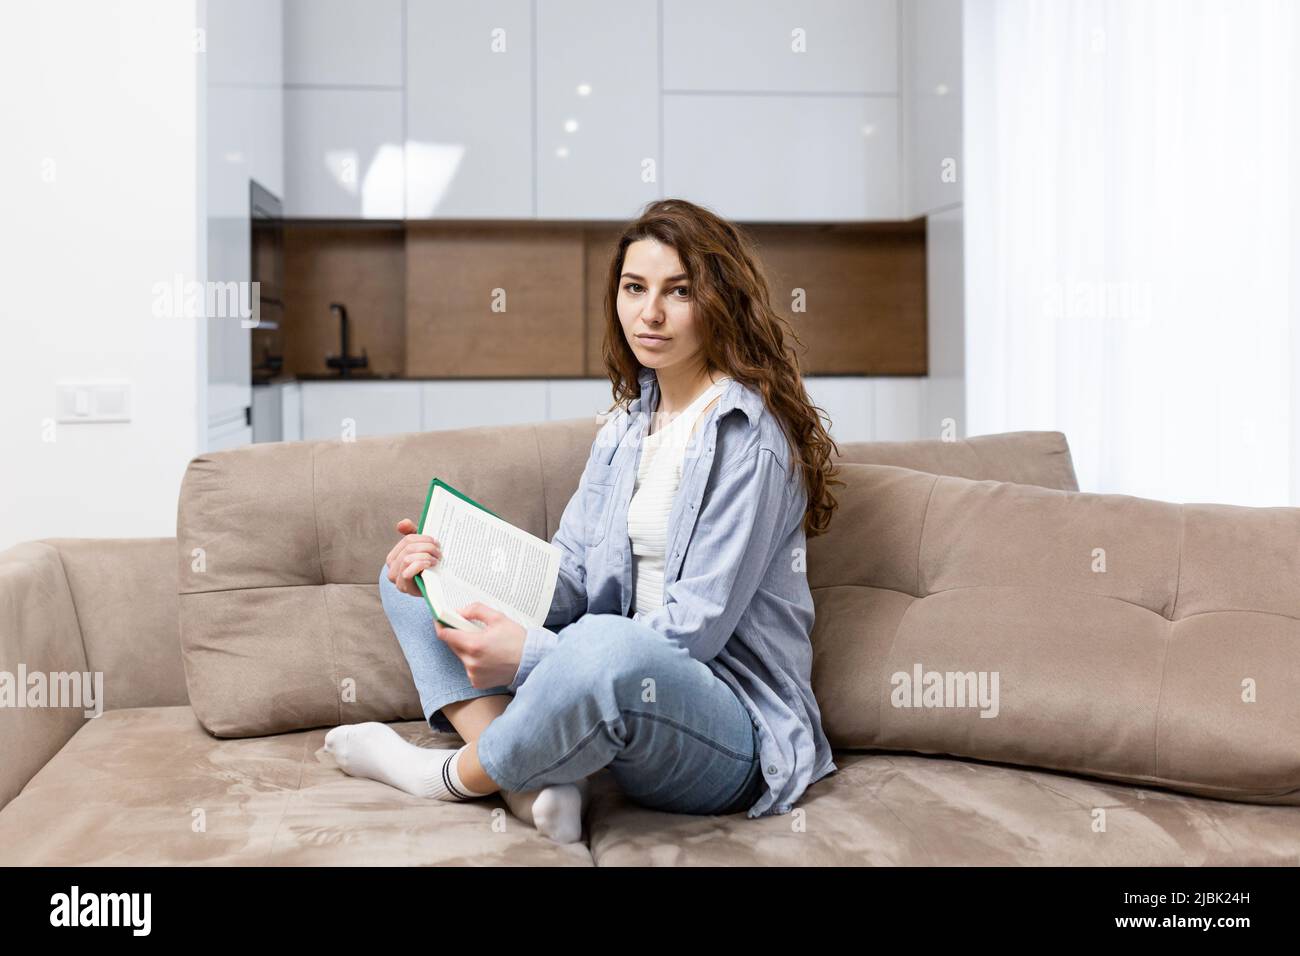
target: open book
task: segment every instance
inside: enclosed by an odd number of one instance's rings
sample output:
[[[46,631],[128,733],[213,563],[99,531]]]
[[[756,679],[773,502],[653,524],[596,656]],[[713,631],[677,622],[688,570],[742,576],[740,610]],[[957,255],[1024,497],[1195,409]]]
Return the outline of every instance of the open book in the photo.
[[[561,551],[557,546],[511,525],[477,502],[435,477],[430,486],[418,533],[431,536],[442,545],[443,556],[435,566],[416,575],[416,581],[437,620],[444,625],[467,630],[483,630],[486,626],[482,622],[465,620],[456,611],[476,601],[493,608],[526,628],[543,624],[551,606],[561,564]]]

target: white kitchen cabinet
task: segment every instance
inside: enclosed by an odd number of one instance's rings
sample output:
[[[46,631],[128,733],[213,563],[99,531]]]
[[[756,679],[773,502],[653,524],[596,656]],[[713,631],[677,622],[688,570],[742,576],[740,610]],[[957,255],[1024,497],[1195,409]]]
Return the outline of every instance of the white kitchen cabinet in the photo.
[[[909,441],[921,438],[936,438],[940,436],[931,430],[923,428],[927,379],[923,377],[880,377],[871,379],[873,393],[872,406],[873,421],[871,441]]]
[[[909,440],[939,436],[938,427],[928,428],[922,420],[930,383],[927,377],[848,376],[804,376],[804,385],[811,399],[830,420],[830,434],[838,442]],[[558,379],[549,381],[548,421],[575,418],[605,413],[613,399],[608,379],[597,379]]]
[[[277,88],[282,84],[283,12],[281,0],[210,0],[206,5],[207,20],[204,25],[203,46],[207,72],[207,84],[214,85],[272,86]]]
[[[403,0],[284,0],[284,81],[286,85],[400,88],[403,84]]]
[[[250,179],[259,175],[279,187],[278,151],[280,140],[278,105],[282,94],[279,88],[212,86],[207,89],[207,223],[207,281],[224,284],[235,282],[242,291],[251,279],[250,246]],[[209,442],[228,441],[230,422],[246,423],[244,409],[251,404],[251,335],[238,314],[204,316]],[[251,308],[251,290],[238,296],[238,307],[245,311]]]
[[[850,221],[898,219],[900,211],[899,176],[898,99],[890,97],[697,94],[664,96],[665,195],[684,195],[709,206],[725,217],[746,221]]]
[[[207,251],[205,279],[214,283],[247,283],[251,280],[249,211],[251,178],[278,195],[283,191],[282,9],[279,0],[224,0],[207,4],[203,30],[207,71],[202,103],[206,156],[202,169],[205,200]],[[252,404],[250,333],[237,314],[203,317],[202,363],[206,376],[206,430],[202,448],[217,449],[252,441],[245,410]],[[253,303],[241,296],[240,308],[247,311]]]
[[[407,218],[532,218],[537,214],[534,184],[534,80],[532,4],[527,0],[501,0],[491,5],[462,0],[406,0],[405,144],[407,176],[405,209]]]
[[[552,421],[575,418],[590,417],[595,425],[601,415],[607,412],[613,400],[612,388],[607,378],[584,378],[580,379],[554,379],[548,381],[547,419]]]
[[[340,440],[350,437],[361,438],[421,431],[421,382],[319,382],[300,382],[302,433],[302,440]]]
[[[897,0],[717,0],[618,5],[593,0],[473,2],[469,0],[382,0],[362,5],[342,0],[284,0],[284,151],[286,216],[307,218],[627,220],[656,197],[685,194],[742,221],[870,221],[906,217],[915,197],[902,198],[900,74],[936,90],[954,30],[944,19],[955,0],[924,0],[915,14]],[[951,150],[946,131],[954,100],[915,101],[920,119],[906,130],[927,162]],[[927,36],[925,63],[899,65],[902,18]],[[945,202],[952,189],[910,179],[923,203]]]
[[[811,399],[830,420],[830,435],[838,443],[876,441],[908,441],[939,436],[937,429],[925,429],[923,420],[929,380],[924,377],[806,376],[803,381]]]
[[[302,439],[301,402],[301,384],[295,381],[284,381],[270,384],[252,386],[252,441],[257,443],[268,442],[297,441]]]
[[[449,380],[427,381],[422,384],[423,429],[427,431],[497,425],[532,423],[547,420],[547,381],[538,379],[495,379],[491,380]]]
[[[274,442],[283,441],[283,384],[256,385],[252,386],[251,441],[257,443]]]
[[[805,388],[813,404],[819,407],[823,416],[823,427],[830,420],[828,430],[832,438],[838,443],[865,441],[870,440],[873,426],[872,405],[874,395],[870,379],[859,376],[805,376],[803,380]]]
[[[204,451],[222,451],[242,447],[253,442],[252,428],[247,425],[244,417],[217,425],[209,425],[207,437]]]
[[[403,214],[404,172],[401,90],[325,89],[293,88],[285,90],[285,180],[284,211],[285,217],[316,218],[401,219]]]
[[[305,381],[289,387],[282,399],[283,440],[339,440],[348,428],[358,437],[538,422],[560,418],[578,417],[608,406],[609,384],[604,380],[488,379],[482,380],[442,380],[380,381]],[[566,399],[558,405],[559,415],[551,411],[551,388],[556,385]]]
[[[247,170],[249,177],[280,199],[284,194],[284,98],[282,88],[253,87],[244,91],[250,134],[247,146]],[[249,197],[246,189],[243,197],[246,208]]]
[[[207,194],[209,215],[241,219],[246,225],[250,206],[249,179],[254,180],[278,197],[284,194],[284,135],[283,92],[280,87],[242,86],[212,86],[207,91]]]
[[[302,403],[302,388],[299,382],[288,382],[281,387],[282,394],[281,399],[282,426],[281,441],[295,441],[302,440],[303,436]]]
[[[927,216],[926,256],[928,372],[926,390],[926,406],[922,426],[927,437],[941,437],[946,421],[951,420],[948,432],[958,438],[966,436],[965,383],[965,316],[964,221],[963,206],[959,206]]]
[[[601,0],[569,0],[563,3],[539,4],[537,10],[537,216],[552,219],[633,219],[645,203],[661,196],[657,8],[653,3],[623,5]]]
[[[898,94],[898,37],[896,0],[708,0],[663,0],[663,86],[666,91],[724,91]]]
[[[903,185],[906,218],[914,218],[961,203],[964,171],[962,160],[962,0],[910,0],[903,7],[904,117],[904,166]]]
[[[925,381],[924,407],[920,424],[920,438],[946,438],[950,436],[952,440],[967,438],[967,430],[965,410],[965,376],[945,376],[931,375]]]
[[[531,423],[591,417],[594,427],[608,410],[613,396],[607,379],[508,379],[321,382],[308,381],[284,385],[280,403],[284,440],[338,440],[349,434],[360,437]],[[932,429],[922,420],[927,408],[929,379],[920,377],[810,376],[803,379],[810,398],[830,418],[830,433],[837,442],[908,440],[940,436],[937,423]]]

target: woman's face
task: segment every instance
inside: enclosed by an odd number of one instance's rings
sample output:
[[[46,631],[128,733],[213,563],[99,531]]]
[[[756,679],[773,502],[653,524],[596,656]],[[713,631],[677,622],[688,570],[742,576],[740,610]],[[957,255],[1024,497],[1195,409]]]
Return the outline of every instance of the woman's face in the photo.
[[[626,339],[642,366],[661,370],[670,367],[690,368],[703,347],[695,324],[691,288],[675,250],[653,239],[633,241],[626,249],[617,300],[617,312]]]

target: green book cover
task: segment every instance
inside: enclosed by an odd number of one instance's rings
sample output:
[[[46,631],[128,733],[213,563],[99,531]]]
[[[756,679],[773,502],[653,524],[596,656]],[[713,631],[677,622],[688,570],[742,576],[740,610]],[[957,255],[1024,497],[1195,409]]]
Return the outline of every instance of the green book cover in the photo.
[[[414,578],[435,619],[445,626],[467,630],[484,630],[486,623],[464,619],[459,609],[476,602],[491,608],[525,628],[543,624],[550,611],[560,573],[562,551],[556,545],[515,526],[481,504],[440,479],[432,480],[418,527],[419,533],[433,537],[449,551],[437,565],[418,573]]]
[[[486,507],[435,476],[431,481],[424,506],[417,526],[419,534],[425,534],[425,524],[435,492],[439,487],[443,488],[448,492],[495,517],[500,517]],[[415,575],[415,580],[428,605],[435,619],[445,626],[452,627],[458,627],[457,623],[450,622],[444,616],[440,615],[429,594],[429,590],[424,581],[423,573]]]

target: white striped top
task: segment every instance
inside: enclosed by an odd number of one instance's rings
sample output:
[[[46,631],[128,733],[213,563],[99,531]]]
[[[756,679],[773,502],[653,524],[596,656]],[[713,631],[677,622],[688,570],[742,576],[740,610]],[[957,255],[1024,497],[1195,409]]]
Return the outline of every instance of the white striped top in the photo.
[[[665,427],[643,437],[639,464],[627,516],[627,524],[633,558],[633,585],[635,596],[635,613],[647,613],[663,605],[663,581],[667,523],[680,482],[685,451],[695,425],[707,405],[723,391],[730,379],[725,377],[713,384]]]

